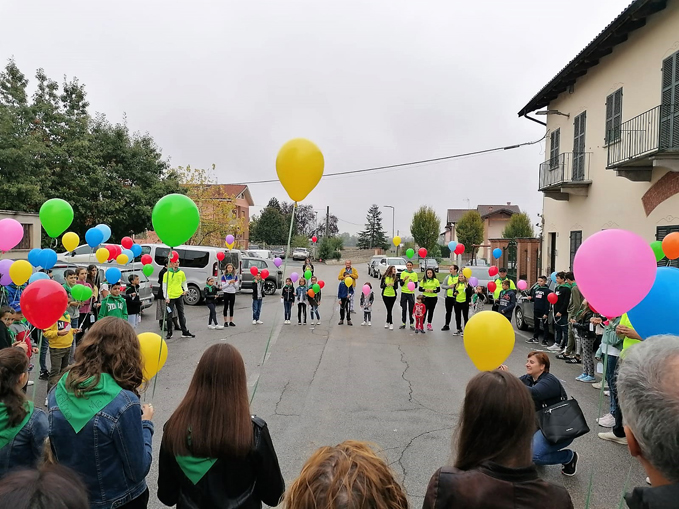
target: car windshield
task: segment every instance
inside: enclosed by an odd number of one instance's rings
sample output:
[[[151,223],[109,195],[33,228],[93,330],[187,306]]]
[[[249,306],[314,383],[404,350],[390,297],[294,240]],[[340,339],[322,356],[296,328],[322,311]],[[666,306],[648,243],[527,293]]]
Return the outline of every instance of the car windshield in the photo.
[[[404,259],[400,258],[388,258],[387,261],[387,265],[405,265],[406,263]]]

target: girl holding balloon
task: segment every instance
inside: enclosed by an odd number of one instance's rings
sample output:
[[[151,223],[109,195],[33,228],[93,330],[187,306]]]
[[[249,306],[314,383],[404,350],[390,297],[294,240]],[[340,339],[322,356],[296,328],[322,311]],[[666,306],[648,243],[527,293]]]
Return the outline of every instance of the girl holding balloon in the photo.
[[[306,325],[307,319],[307,300],[308,296],[307,294],[308,290],[307,283],[305,278],[299,278],[299,284],[296,290],[296,299],[298,306],[298,325],[302,325],[302,315],[304,319],[304,325]]]
[[[227,263],[220,280],[221,286],[224,296],[224,307],[223,311],[224,323],[224,327],[235,326],[233,319],[236,292],[237,290],[238,276],[235,271],[233,264]]]
[[[420,283],[420,289],[424,294],[425,303],[427,310],[427,330],[432,331],[432,324],[431,324],[438,299],[437,293],[440,291],[440,284],[433,269],[427,268],[424,277]]]

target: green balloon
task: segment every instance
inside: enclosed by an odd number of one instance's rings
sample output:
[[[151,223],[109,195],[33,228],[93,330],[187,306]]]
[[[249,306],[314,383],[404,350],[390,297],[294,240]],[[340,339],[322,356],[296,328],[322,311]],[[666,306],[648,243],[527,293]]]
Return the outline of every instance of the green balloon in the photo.
[[[188,196],[180,194],[169,194],[160,199],[153,208],[152,215],[152,222],[155,232],[163,243],[171,247],[175,247],[185,243],[195,234],[200,222],[200,214],[197,206]]]
[[[304,273],[304,278],[308,280],[313,276],[312,272],[310,270],[306,270]]]
[[[655,255],[656,259],[658,262],[665,258],[665,254],[662,247],[662,242],[660,241],[655,241],[650,244],[650,245]]]
[[[406,252],[406,256],[410,259],[413,258],[414,254],[414,250],[412,248],[408,248]]]
[[[142,271],[144,275],[148,277],[149,276],[153,274],[154,268],[152,264],[147,264],[143,266]]]
[[[92,295],[92,289],[84,285],[75,285],[71,290],[72,297],[78,301],[82,302],[86,301],[90,299]]]
[[[73,221],[74,216],[74,212],[72,207],[69,203],[62,199],[55,198],[47,201],[41,206],[39,213],[39,217],[43,227],[50,237],[55,238],[59,236],[66,231]]]
[[[317,294],[319,293],[321,289],[319,284],[314,284],[312,287],[313,290],[315,294]]]

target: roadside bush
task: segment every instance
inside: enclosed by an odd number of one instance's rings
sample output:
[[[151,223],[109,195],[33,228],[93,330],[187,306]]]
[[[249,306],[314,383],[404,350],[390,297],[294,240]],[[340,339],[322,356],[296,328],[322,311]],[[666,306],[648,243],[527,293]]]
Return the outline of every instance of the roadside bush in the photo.
[[[343,247],[343,240],[338,237],[323,237],[320,243],[319,254],[319,258],[323,260],[327,260],[334,259],[339,260],[341,257],[341,250]]]

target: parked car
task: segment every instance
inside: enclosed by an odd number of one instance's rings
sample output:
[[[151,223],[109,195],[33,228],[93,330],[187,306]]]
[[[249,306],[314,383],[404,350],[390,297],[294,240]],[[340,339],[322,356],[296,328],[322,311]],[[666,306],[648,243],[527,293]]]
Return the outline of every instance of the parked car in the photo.
[[[286,255],[285,249],[283,248],[276,248],[271,251],[271,256],[274,258],[279,257],[277,258],[285,259]]]
[[[254,278],[250,271],[251,267],[256,267],[260,272],[264,269],[269,270],[269,275],[264,282],[263,290],[266,295],[274,295],[278,289],[283,287],[283,271],[276,267],[272,260],[267,260],[255,257],[242,257],[242,289],[252,289]]]
[[[535,325],[534,308],[533,302],[527,298],[530,292],[528,291],[517,291],[517,302],[514,314],[515,313],[516,325],[519,330],[533,329]],[[554,333],[554,320],[553,311],[550,311],[548,321],[550,335]],[[554,292],[556,285],[550,278],[549,283],[549,288]]]
[[[373,275],[379,279],[386,271],[389,266],[393,265],[398,274],[407,269],[406,268],[406,259],[399,257],[382,257],[379,262],[375,265]]]
[[[247,251],[251,253],[252,253],[253,256],[265,259],[274,259],[271,255],[272,252],[270,250],[262,249],[251,249]]]
[[[310,256],[309,252],[307,248],[294,248],[292,255],[292,259],[295,260],[299,260],[303,261]]]
[[[85,263],[96,264],[97,262],[95,255],[96,248],[92,249],[89,245],[85,244],[78,247],[71,252],[57,253],[57,260],[66,262],[83,264]]]
[[[378,255],[371,257],[371,258],[367,263],[367,271],[369,276],[373,277],[377,277],[376,274],[376,266],[383,257],[384,259],[384,255]]]
[[[439,270],[438,262],[433,258],[419,258],[419,267],[421,272],[425,272],[425,268],[434,270],[438,274]]]
[[[498,276],[490,277],[488,271],[488,267],[484,266],[470,266],[472,273],[472,277],[477,278],[480,286],[484,286],[487,287],[488,283],[495,280]]]

